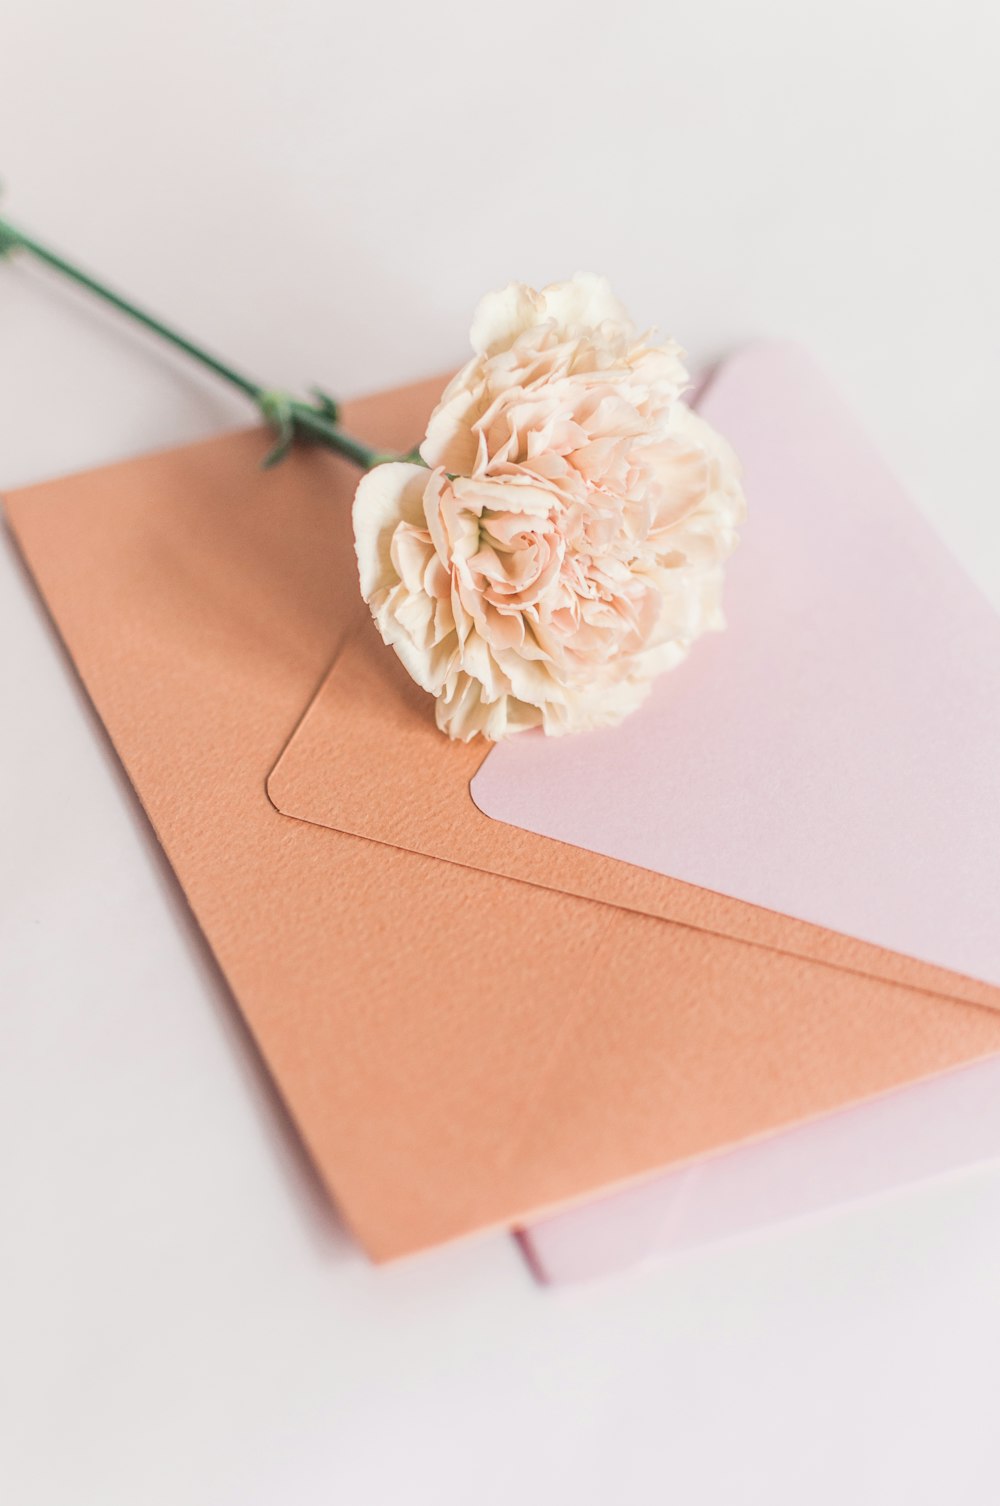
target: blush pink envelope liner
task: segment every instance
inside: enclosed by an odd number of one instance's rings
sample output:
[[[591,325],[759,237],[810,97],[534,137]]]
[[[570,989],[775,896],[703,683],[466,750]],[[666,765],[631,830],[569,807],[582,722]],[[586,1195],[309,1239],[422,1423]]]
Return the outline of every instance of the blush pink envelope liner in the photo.
[[[998,985],[1000,977],[1000,620],[900,490],[858,425],[803,352],[790,346],[755,346],[725,363],[706,387],[699,411],[732,441],[744,465],[749,517],[725,582],[728,631],[699,640],[685,663],[658,681],[646,706],[616,730],[559,739],[526,734],[494,748],[470,786],[479,809],[497,820],[671,876]]]

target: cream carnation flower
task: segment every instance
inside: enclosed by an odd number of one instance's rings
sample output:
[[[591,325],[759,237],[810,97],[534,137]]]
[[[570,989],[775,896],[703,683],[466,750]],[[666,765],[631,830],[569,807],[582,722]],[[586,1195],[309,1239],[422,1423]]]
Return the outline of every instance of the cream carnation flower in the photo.
[[[471,328],[474,359],[450,382],[430,420],[420,453],[426,464],[380,464],[361,480],[353,508],[361,587],[380,632],[416,681],[437,698],[437,725],[452,737],[468,740],[479,732],[494,740],[538,725],[551,734],[614,725],[642,702],[655,675],[677,664],[700,633],[724,626],[720,605],[723,563],[735,546],[744,506],[737,462],[728,444],[678,398],[688,381],[679,346],[647,344],[602,278],[582,275],[538,291],[517,283],[484,298]]]

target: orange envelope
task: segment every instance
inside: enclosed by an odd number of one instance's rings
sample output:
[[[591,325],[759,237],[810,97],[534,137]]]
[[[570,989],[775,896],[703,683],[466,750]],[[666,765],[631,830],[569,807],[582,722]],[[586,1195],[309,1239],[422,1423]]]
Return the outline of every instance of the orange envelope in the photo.
[[[254,430],[24,490],[6,498],[9,520],[33,575],[316,1165],[363,1245],[380,1260],[476,1231],[511,1223],[1000,1050],[1000,989],[820,927],[491,820],[472,803],[468,783],[490,750],[448,743],[433,727],[433,707],[380,642],[358,597],[349,513],[357,472],[330,453],[300,452],[274,472],[257,467],[267,439]],[[383,448],[409,448],[443,385],[435,381],[347,405],[346,425]]]

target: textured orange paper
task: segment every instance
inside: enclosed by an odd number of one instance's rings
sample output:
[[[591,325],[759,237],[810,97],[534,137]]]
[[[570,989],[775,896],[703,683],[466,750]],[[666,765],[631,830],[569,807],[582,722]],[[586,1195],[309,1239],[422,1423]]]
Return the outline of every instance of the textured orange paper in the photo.
[[[1000,1049],[1000,993],[779,916],[491,823],[472,807],[467,781],[485,750],[452,746],[431,731],[428,706],[379,646],[358,598],[348,513],[357,472],[328,453],[303,452],[273,473],[257,469],[266,438],[254,431],[25,490],[7,499],[11,524],[72,656],[317,1165],[360,1238],[377,1259],[398,1255],[484,1227],[507,1224],[604,1187],[760,1134]],[[437,381],[349,406],[348,425],[384,447],[409,447],[441,387]],[[329,681],[293,736],[333,660]]]

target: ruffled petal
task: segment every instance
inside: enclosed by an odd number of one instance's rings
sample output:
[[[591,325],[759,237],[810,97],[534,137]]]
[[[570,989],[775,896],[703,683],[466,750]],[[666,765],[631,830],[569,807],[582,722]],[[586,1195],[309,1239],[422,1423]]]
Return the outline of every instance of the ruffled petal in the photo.
[[[486,295],[480,302],[474,315],[470,335],[473,350],[481,355],[492,356],[509,348],[521,333],[537,324],[545,317],[543,297],[528,285],[512,282],[504,288]]]
[[[554,319],[561,333],[571,335],[597,328],[606,321],[619,325],[629,334],[634,333],[634,326],[625,307],[614,294],[607,277],[591,273],[579,272],[569,281],[551,284],[542,290],[545,316]]]
[[[394,462],[377,466],[363,476],[355,494],[352,515],[362,597],[369,602],[378,591],[389,588],[398,578],[391,557],[392,537],[399,522],[405,521],[419,527],[424,523],[422,502],[427,473],[424,467],[412,463]]]

